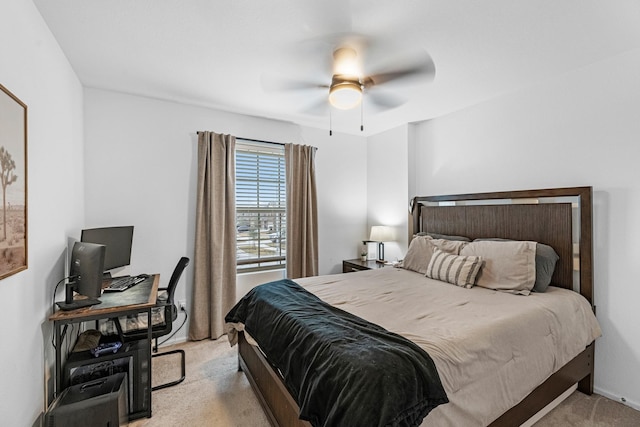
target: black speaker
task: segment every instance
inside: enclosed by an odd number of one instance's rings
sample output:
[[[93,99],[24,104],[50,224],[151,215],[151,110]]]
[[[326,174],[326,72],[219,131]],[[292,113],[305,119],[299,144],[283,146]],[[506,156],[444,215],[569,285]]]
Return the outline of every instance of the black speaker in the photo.
[[[119,373],[107,377],[68,387],[55,399],[45,417],[45,427],[113,427],[128,424],[128,417],[126,377],[126,373]]]

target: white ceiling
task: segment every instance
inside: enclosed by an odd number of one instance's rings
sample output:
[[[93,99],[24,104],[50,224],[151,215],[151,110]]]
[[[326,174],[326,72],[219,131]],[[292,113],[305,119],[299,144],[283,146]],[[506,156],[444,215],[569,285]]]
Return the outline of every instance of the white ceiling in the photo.
[[[295,94],[264,91],[261,81],[286,74],[298,80],[318,80],[330,84],[330,73],[326,67],[332,50],[316,41],[329,35],[346,32],[360,33],[385,43],[376,58],[391,63],[420,49],[426,50],[435,61],[436,75],[432,82],[407,84],[389,84],[385,91],[408,100],[402,106],[381,112],[364,106],[365,133],[360,132],[360,111],[332,110],[333,131],[370,135],[407,123],[433,118],[529,86],[630,50],[640,48],[640,0],[628,0],[305,0],[33,0],[84,86],[99,88],[293,122],[314,127],[329,128],[329,114],[310,114],[303,110],[329,95],[327,91],[305,90]]]

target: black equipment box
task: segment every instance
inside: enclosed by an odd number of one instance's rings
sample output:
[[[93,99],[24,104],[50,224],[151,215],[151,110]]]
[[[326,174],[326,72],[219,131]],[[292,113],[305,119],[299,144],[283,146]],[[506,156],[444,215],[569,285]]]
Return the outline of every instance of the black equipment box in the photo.
[[[104,360],[97,358],[90,360],[85,359],[82,364],[79,363],[74,366],[69,363],[65,368],[65,375],[68,372],[69,385],[74,385],[91,381],[119,373],[128,373],[133,371],[131,356],[116,359]]]
[[[118,373],[107,377],[76,385],[67,388],[55,399],[45,417],[45,427],[108,427],[128,425],[128,403],[126,373]]]
[[[129,420],[148,416],[150,405],[147,394],[151,386],[149,379],[149,364],[144,353],[149,351],[149,343],[146,339],[124,344],[115,354],[106,354],[96,358],[88,351],[78,352],[70,354],[62,371],[62,389],[70,386],[122,372],[129,373],[125,382],[128,389],[129,407]]]

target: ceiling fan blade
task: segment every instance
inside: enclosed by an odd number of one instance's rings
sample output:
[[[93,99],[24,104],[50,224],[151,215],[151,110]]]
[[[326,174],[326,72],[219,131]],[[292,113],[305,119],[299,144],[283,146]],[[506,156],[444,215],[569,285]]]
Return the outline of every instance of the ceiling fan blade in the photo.
[[[301,110],[302,113],[312,115],[322,116],[326,115],[329,110],[329,104],[327,99],[322,98],[309,105],[308,105]]]
[[[433,80],[435,76],[435,65],[431,57],[425,53],[420,59],[411,61],[408,65],[399,68],[381,72],[369,76],[364,79],[364,87],[369,87],[374,85],[378,85],[394,81],[407,80],[414,78],[422,80],[424,82],[428,82]]]
[[[291,79],[277,76],[263,74],[261,77],[261,87],[267,92],[282,92],[312,89],[329,89],[328,85],[312,81]]]
[[[383,91],[377,90],[373,90],[365,93],[364,99],[368,102],[372,104],[379,109],[386,110],[395,108],[405,103],[406,99]]]

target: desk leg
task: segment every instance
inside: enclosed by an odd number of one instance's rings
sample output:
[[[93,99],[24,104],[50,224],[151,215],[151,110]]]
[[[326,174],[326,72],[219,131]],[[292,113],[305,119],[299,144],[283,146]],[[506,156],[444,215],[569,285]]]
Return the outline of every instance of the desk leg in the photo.
[[[61,358],[62,352],[61,348],[62,346],[61,332],[60,331],[61,326],[60,322],[55,321],[54,326],[55,358],[55,379],[54,398],[58,396],[61,392],[62,374],[62,362]]]
[[[148,399],[148,413],[147,417],[150,418],[152,415],[152,356],[151,352],[152,340],[152,327],[151,308],[146,309],[148,322],[147,323],[147,339],[146,354],[148,366],[147,375],[148,375],[147,379],[148,389],[147,387]]]

